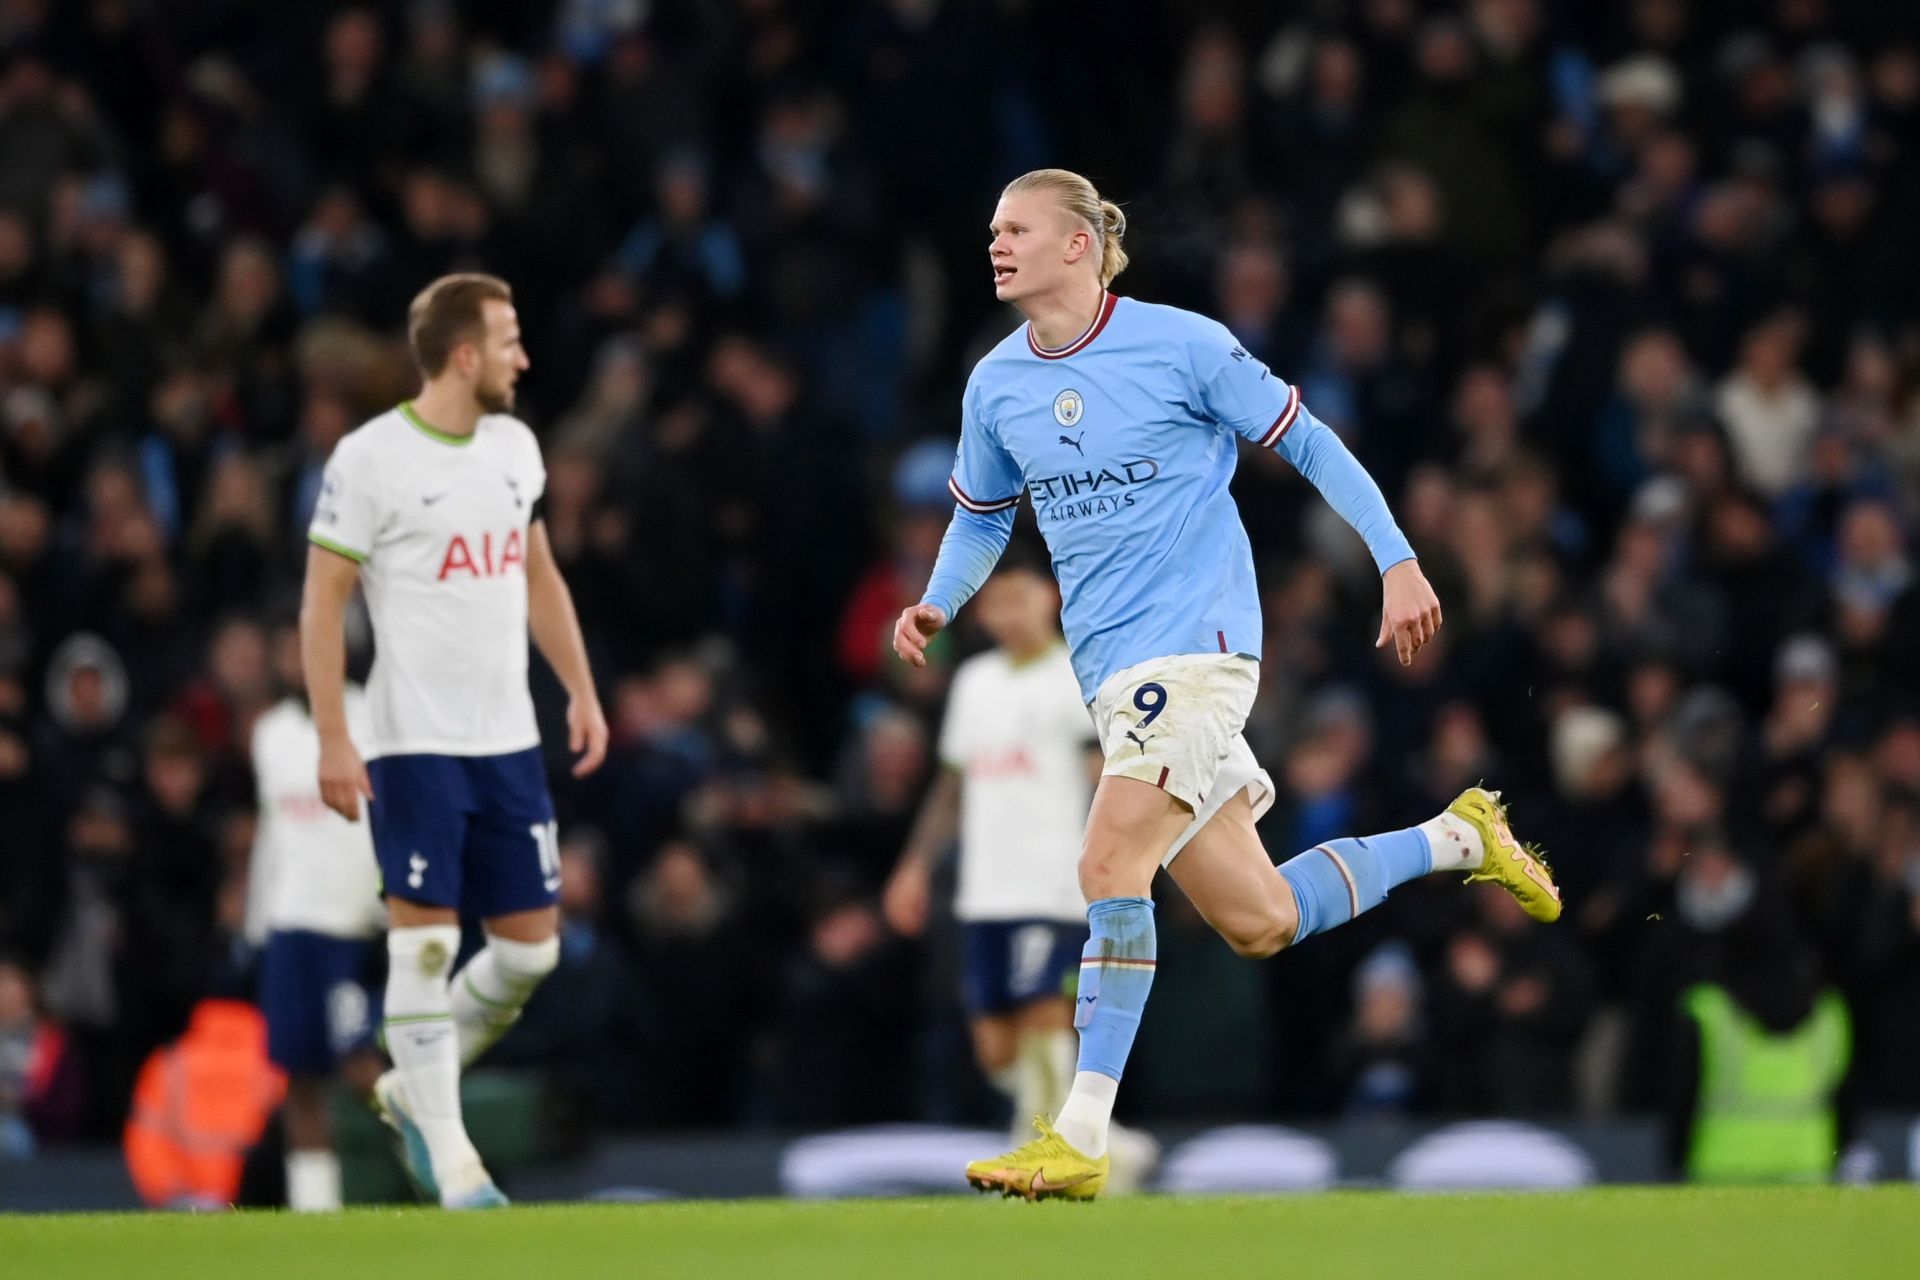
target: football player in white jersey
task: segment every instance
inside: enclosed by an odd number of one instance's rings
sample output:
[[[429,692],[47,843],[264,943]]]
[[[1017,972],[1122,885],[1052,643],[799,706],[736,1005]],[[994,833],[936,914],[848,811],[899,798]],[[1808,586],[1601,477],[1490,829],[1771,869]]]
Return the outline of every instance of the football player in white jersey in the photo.
[[[318,782],[327,805],[355,820],[365,799],[391,918],[383,1027],[394,1067],[375,1084],[376,1105],[400,1135],[409,1171],[424,1192],[451,1209],[505,1205],[461,1122],[459,1072],[507,1030],[540,980],[557,965],[558,840],[527,680],[528,631],[570,696],[567,720],[576,777],[601,765],[608,734],[571,597],[559,571],[539,509],[546,477],[534,433],[511,414],[516,379],[529,367],[509,286],[493,276],[460,273],[433,281],[410,307],[408,337],[425,385],[415,399],[369,421],[340,442],[327,466],[311,528],[301,630],[308,685],[321,744]],[[377,649],[367,689],[371,724],[366,739],[355,738],[343,713],[343,613],[356,582],[365,588]],[[482,918],[487,944],[455,975],[461,912]]]
[[[962,662],[953,678],[939,740],[940,769],[884,894],[888,924],[905,936],[917,936],[927,921],[932,871],[958,837],[959,863],[954,912],[962,927],[962,992],[979,1067],[1013,1101],[1016,1132],[1036,1115],[1055,1115],[1072,1085],[1078,1044],[1073,1024],[1075,981],[1088,931],[1075,856],[1103,759],[1058,626],[1059,597],[1051,576],[1038,566],[1009,556],[984,585],[974,604],[980,624],[997,647]],[[1115,1140],[1114,1190],[1145,1171],[1155,1155],[1150,1138],[1124,1131]]]
[[[335,1073],[360,1096],[368,1096],[381,1069],[373,1035],[377,1000],[367,981],[378,970],[377,937],[386,919],[367,825],[348,822],[323,804],[315,779],[321,744],[305,697],[298,632],[288,625],[274,635],[275,672],[291,693],[256,721],[250,742],[259,813],[250,866],[248,935],[261,946],[259,997],[268,1025],[268,1056],[289,1075],[284,1115],[288,1206],[297,1212],[339,1209],[342,1203],[340,1164],[332,1149],[328,1091]],[[365,696],[358,687],[348,686],[344,698],[348,731],[364,741],[369,730]]]

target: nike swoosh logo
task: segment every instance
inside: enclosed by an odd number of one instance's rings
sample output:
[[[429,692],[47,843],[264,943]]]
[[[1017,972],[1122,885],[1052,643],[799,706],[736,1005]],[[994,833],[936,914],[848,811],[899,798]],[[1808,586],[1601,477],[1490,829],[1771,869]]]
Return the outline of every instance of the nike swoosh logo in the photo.
[[[448,495],[445,491],[441,493],[432,495],[422,495],[422,505],[431,506],[437,503]]]
[[[559,877],[549,877],[544,880],[546,892],[556,892],[560,889],[561,881]]]
[[[1083,1184],[1097,1175],[1091,1171],[1062,1182],[1047,1182],[1043,1168],[1036,1171],[1031,1182],[1031,1190],[1035,1195],[1061,1191]]]

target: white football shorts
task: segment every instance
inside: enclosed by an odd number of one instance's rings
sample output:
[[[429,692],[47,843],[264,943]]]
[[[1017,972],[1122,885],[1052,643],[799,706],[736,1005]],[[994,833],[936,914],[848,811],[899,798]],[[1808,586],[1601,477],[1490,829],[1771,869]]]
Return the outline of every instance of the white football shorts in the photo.
[[[1238,791],[1248,788],[1256,820],[1271,807],[1275,794],[1271,776],[1259,765],[1242,733],[1258,689],[1258,662],[1232,654],[1191,654],[1150,660],[1117,672],[1101,686],[1090,709],[1105,759],[1103,774],[1137,779],[1165,790],[1188,805],[1195,816],[1161,860],[1165,866]]]

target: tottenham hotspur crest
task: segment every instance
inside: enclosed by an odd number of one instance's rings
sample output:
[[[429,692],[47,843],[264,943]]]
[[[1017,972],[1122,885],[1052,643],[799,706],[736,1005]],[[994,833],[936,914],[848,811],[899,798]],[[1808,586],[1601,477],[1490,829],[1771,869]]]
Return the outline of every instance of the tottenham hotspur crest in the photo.
[[[1072,389],[1067,389],[1059,393],[1053,404],[1053,413],[1056,420],[1062,427],[1073,427],[1079,423],[1084,413],[1084,404],[1080,393]]]

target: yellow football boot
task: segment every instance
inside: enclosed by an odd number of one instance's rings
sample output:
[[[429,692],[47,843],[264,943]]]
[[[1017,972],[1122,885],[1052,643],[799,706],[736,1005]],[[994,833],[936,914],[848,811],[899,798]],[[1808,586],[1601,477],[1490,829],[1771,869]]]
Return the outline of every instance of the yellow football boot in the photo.
[[[975,1189],[1033,1201],[1045,1199],[1091,1200],[1100,1194],[1108,1181],[1109,1157],[1094,1159],[1084,1156],[1056,1132],[1046,1117],[1036,1117],[1033,1123],[1039,1137],[998,1158],[974,1161],[966,1169],[967,1180]]]
[[[1484,867],[1468,876],[1467,881],[1490,881],[1500,885],[1513,895],[1532,919],[1542,922],[1557,921],[1562,911],[1561,895],[1540,850],[1517,841],[1509,825],[1506,807],[1500,803],[1500,793],[1475,786],[1464,791],[1448,806],[1448,812],[1471,824],[1481,836],[1484,850]]]

